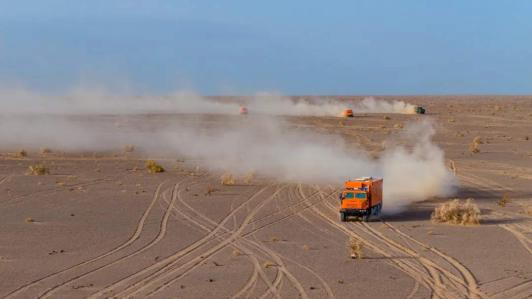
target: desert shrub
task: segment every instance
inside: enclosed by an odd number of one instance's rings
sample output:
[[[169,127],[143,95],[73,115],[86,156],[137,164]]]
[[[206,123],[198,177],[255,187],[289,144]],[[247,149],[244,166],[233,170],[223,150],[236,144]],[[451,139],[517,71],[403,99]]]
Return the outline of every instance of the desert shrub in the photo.
[[[349,239],[348,246],[350,253],[350,257],[354,259],[362,259],[363,257],[363,243],[359,240],[355,238],[352,237]]]
[[[148,160],[145,165],[149,172],[150,173],[160,173],[165,171],[163,167],[155,162],[154,160]]]
[[[394,128],[401,129],[404,127],[403,124],[397,123],[398,124],[394,124]]]
[[[33,223],[36,221],[31,217],[27,217],[25,220],[26,223]]]
[[[480,137],[478,136],[473,139],[474,140],[470,143],[469,147],[469,151],[472,153],[479,153],[480,151],[480,144],[482,144],[483,143]]]
[[[248,172],[245,176],[244,174],[243,181],[245,184],[249,184],[253,181],[255,177],[255,172],[253,171]]]
[[[22,150],[20,150],[17,154],[17,156],[23,158],[28,156],[27,150],[26,152],[23,148]]]
[[[220,177],[222,186],[223,185],[233,185],[237,182],[236,181],[234,177],[231,173],[227,172]]]
[[[30,175],[44,175],[49,174],[49,169],[45,167],[45,166],[41,164],[39,164],[35,165],[29,166]]]
[[[510,201],[509,195],[506,192],[501,198],[497,203],[500,207],[505,207],[507,203],[511,202]]]
[[[384,116],[384,120],[390,120],[391,119],[390,116]]]
[[[445,223],[465,225],[470,225],[479,224],[480,220],[480,210],[471,198],[461,203],[459,199],[455,199],[445,203],[440,204],[431,215],[431,221],[438,223]]]
[[[267,261],[263,263],[263,267],[266,268],[268,268],[276,266],[276,264],[270,261]]]

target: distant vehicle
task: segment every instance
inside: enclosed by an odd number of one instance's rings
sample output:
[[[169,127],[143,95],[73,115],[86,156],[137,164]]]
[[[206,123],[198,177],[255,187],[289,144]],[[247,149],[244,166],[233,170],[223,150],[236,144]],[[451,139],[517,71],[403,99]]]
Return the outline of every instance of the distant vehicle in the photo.
[[[354,115],[352,109],[350,109],[346,108],[348,109],[344,109],[342,114],[344,118],[345,117],[353,117]]]
[[[383,182],[382,178],[363,177],[358,179],[347,181],[344,184],[344,190],[338,195],[341,202],[340,213],[340,220],[343,222],[347,221],[348,217],[351,216],[361,217],[364,222],[368,222],[371,216],[378,216],[380,213],[382,208]]]
[[[244,106],[240,106],[239,113],[241,115],[247,115],[248,113],[248,111],[246,107]]]
[[[416,106],[415,110],[416,114],[425,114],[426,111],[425,108],[424,108],[420,106]]]

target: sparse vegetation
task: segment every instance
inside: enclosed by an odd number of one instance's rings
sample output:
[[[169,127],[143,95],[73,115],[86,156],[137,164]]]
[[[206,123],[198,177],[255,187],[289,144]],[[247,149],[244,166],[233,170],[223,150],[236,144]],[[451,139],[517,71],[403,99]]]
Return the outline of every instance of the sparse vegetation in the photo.
[[[236,181],[234,177],[231,173],[227,172],[220,177],[222,186],[223,185],[233,185],[237,182]]]
[[[475,225],[480,223],[480,210],[474,202],[471,198],[461,203],[459,199],[455,199],[445,203],[440,204],[431,215],[431,221],[438,223],[444,223],[464,225]]]
[[[165,171],[163,167],[155,162],[154,160],[148,160],[145,165],[148,170],[149,173],[160,173]]]
[[[267,261],[263,263],[263,267],[266,268],[268,268],[276,266],[276,264],[270,261]]]
[[[242,254],[239,250],[235,249],[234,251],[233,249],[232,255],[236,257],[241,255]]]
[[[390,120],[391,118],[390,117],[386,115],[385,117],[384,115],[384,120]]]
[[[469,147],[469,151],[472,153],[479,153],[480,151],[480,144],[483,143],[480,137],[479,138],[478,136],[473,139],[472,143],[470,143]]]
[[[246,184],[250,184],[255,178],[255,172],[253,171],[248,172],[245,176],[244,174],[243,181]]]
[[[501,198],[497,203],[499,207],[505,207],[508,202],[509,204],[510,200],[509,195],[506,193],[505,192]]]
[[[31,217],[27,217],[25,220],[26,223],[33,223],[36,221]]]
[[[348,246],[350,251],[350,257],[354,259],[362,259],[363,257],[363,243],[359,240],[355,238],[351,237],[349,240]]]
[[[29,174],[32,175],[44,175],[49,174],[49,169],[47,168],[42,164],[39,164],[35,165],[29,166]]]
[[[17,153],[17,157],[24,158],[28,156],[27,150],[26,152],[23,148],[22,150],[21,150]]]
[[[394,128],[398,129],[402,129],[404,127],[403,124],[399,123],[395,124],[394,123]]]

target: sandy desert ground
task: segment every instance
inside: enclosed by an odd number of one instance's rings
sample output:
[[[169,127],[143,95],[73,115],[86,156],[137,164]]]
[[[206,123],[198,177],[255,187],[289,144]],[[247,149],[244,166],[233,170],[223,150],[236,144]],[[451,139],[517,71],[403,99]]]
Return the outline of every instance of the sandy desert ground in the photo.
[[[435,207],[450,198],[431,198],[414,203],[401,213],[387,215],[368,223],[339,221],[337,193],[342,184],[305,184],[257,174],[251,181],[222,186],[219,172],[197,167],[197,160],[150,156],[166,168],[166,172],[151,175],[144,167],[146,156],[141,152],[67,152],[50,145],[51,154],[28,148],[26,157],[17,156],[15,149],[1,149],[0,162],[0,298],[147,298],[514,298],[532,298],[532,97],[473,97],[406,97],[402,99],[426,106],[428,115],[361,114],[351,119],[304,116],[282,117],[291,125],[322,133],[342,135],[348,144],[362,147],[378,157],[383,140],[399,133],[403,124],[425,118],[432,118],[438,124],[434,142],[445,151],[446,164],[453,163],[460,186],[453,198],[474,198],[482,213],[480,226],[465,226],[431,223],[430,216]],[[151,126],[176,120],[219,126],[240,121],[240,115],[162,115],[120,116],[127,126]],[[350,259],[348,243],[351,238],[362,240],[363,259]],[[43,162],[51,174],[39,176],[27,175],[28,167]],[[483,139],[479,153],[471,153],[468,146],[477,135]],[[116,122],[113,115],[89,118],[84,121]],[[509,200],[501,207],[502,197]]]

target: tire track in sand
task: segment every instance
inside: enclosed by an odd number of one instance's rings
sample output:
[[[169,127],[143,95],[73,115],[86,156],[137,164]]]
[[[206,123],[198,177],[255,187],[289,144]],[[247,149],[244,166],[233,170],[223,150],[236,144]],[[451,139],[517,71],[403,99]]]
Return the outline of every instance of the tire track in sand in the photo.
[[[136,229],[131,237],[123,243],[114,248],[95,257],[85,261],[66,268],[62,270],[55,272],[38,279],[32,281],[12,291],[5,296],[6,299],[14,298],[14,297],[23,292],[30,289],[31,287],[56,277],[60,275],[79,268],[88,264],[93,263],[113,254],[129,246],[139,238],[144,226],[147,217],[149,213],[153,207],[159,196],[160,191],[162,187],[167,181],[164,181],[158,185],[150,202],[148,206],[137,223]]]
[[[393,232],[403,240],[409,240],[421,248],[418,252],[412,247],[409,248],[390,238],[374,228],[367,223],[349,223],[356,228],[360,228],[370,234],[376,239],[385,244],[389,247],[400,252],[418,259],[419,262],[427,269],[440,287],[444,287],[443,283],[440,277],[444,278],[455,285],[455,290],[468,298],[486,297],[479,289],[477,282],[471,271],[451,256],[447,255],[433,247],[423,243],[412,237],[404,233],[395,227],[384,221],[380,221],[385,225]],[[428,251],[435,254],[444,260],[456,271],[462,276],[458,277],[434,260],[422,255],[422,251]],[[328,203],[328,207],[332,212],[336,212],[337,208]]]
[[[405,259],[395,259],[389,252],[364,238],[358,233],[357,233],[343,224],[338,223],[335,217],[328,216],[321,210],[314,206],[311,208],[315,214],[320,216],[328,224],[344,233],[344,234],[361,242],[373,251],[386,257],[390,260],[386,261],[408,275],[428,289],[432,294],[436,294],[436,296],[443,297],[443,290],[435,284],[434,279],[423,270],[418,268],[419,266],[412,262]],[[303,192],[301,185],[299,191],[301,197],[305,199],[306,195]],[[322,201],[326,201],[325,196]],[[334,216],[337,214],[335,210]]]
[[[177,198],[177,192],[183,180],[174,185],[173,189],[166,190],[172,193],[172,199],[167,205],[163,216],[160,222],[159,229],[156,237],[140,248],[131,253],[125,255],[113,261],[75,276],[75,277],[56,285],[48,289],[37,298],[48,298],[58,291],[62,287],[63,287],[76,280],[81,279],[99,271],[106,269],[123,261],[134,257],[144,252],[154,246],[164,238],[166,234],[168,221],[174,204]],[[165,196],[165,191],[161,195]]]
[[[146,268],[125,277],[119,280],[91,295],[89,298],[97,298],[117,289],[118,288],[132,289],[143,285],[155,277],[160,275],[179,262],[184,257],[194,252],[203,245],[213,238],[217,232],[221,230],[232,217],[235,214],[244,206],[262,194],[268,187],[264,187],[258,191],[223,218],[212,231],[205,236],[182,249],[176,252],[164,259]],[[112,296],[118,296],[126,291],[124,290]],[[130,282],[134,280],[140,278],[135,282]]]

